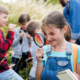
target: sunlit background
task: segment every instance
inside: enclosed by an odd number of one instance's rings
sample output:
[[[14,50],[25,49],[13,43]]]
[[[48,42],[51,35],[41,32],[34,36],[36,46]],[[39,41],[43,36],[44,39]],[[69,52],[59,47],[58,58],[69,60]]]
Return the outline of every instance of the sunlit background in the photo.
[[[16,2],[16,0],[0,0],[5,3]]]

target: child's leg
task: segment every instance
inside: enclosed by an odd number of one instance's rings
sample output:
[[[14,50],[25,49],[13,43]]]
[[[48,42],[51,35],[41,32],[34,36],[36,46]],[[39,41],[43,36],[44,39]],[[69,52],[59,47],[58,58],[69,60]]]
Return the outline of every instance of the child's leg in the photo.
[[[12,63],[16,65],[13,67],[13,70],[17,72],[18,73],[19,73],[19,69],[20,63],[19,59],[17,58],[12,57]]]
[[[0,80],[12,80],[10,79],[17,80],[23,80],[14,70],[10,69],[1,73],[0,74]]]
[[[22,61],[21,59],[22,63],[22,68],[26,68],[27,66],[27,62],[24,61],[28,58],[28,54],[26,55],[27,54],[22,54]]]

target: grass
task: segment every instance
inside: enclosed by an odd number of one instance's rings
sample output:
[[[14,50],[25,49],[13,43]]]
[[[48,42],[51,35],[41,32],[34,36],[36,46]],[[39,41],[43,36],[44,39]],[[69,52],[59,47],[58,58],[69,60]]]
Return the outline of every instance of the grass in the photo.
[[[29,78],[29,73],[32,66],[32,62],[29,62],[27,66],[27,68],[26,68],[21,69],[20,67],[19,74],[24,80],[28,80]],[[9,64],[10,66],[11,64],[11,60],[12,58],[10,54],[7,58],[7,60]]]

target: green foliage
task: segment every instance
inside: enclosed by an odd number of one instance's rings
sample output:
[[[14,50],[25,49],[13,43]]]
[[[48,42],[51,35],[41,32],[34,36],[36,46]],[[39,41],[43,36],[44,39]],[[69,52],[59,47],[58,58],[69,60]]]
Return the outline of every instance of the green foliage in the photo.
[[[13,77],[11,80],[15,80]]]
[[[57,1],[59,0],[51,0],[49,1],[50,3],[53,2],[54,4],[59,2]]]
[[[57,4],[58,2],[58,0],[44,0],[44,1],[49,3],[47,4],[54,3],[52,4]]]
[[[30,62],[27,64],[27,68],[22,69],[24,70],[21,69],[19,72],[20,76],[24,78],[26,80],[30,79],[29,78],[29,73],[32,66],[32,62]]]
[[[12,58],[10,54],[7,58],[8,63],[11,64],[11,63]]]
[[[10,22],[11,23],[17,24],[18,27],[17,21],[19,16],[22,12],[26,12],[30,14],[32,20],[39,19],[37,20],[42,20],[42,19],[45,15],[46,14],[51,11],[54,10],[58,10],[62,12],[62,8],[59,4],[55,5],[51,5],[54,4],[51,2],[55,2],[53,1],[57,2],[57,0],[47,0],[44,4],[44,1],[42,0],[38,0],[36,3],[36,0],[17,0],[17,2],[15,3],[10,3],[8,4],[4,3],[6,4],[2,3],[9,9],[10,14],[9,15],[9,20],[7,26]],[[49,5],[46,3],[51,3]]]

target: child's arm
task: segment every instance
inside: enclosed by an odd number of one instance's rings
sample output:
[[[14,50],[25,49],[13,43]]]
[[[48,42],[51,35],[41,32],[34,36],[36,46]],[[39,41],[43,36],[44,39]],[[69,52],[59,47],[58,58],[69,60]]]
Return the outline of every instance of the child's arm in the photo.
[[[80,63],[78,63],[77,66],[77,72],[80,76]]]
[[[44,53],[42,48],[38,48],[36,52],[37,64],[35,76],[36,76],[36,80],[41,80],[41,75],[43,70],[42,61],[42,57],[44,57]]]
[[[8,33],[6,39],[4,41],[4,37],[1,30],[0,33],[0,53],[3,53],[7,51],[10,47],[11,46],[14,39],[14,30],[16,25],[12,24],[9,24],[8,29]]]
[[[14,32],[10,31],[9,30],[6,38],[4,41],[4,38],[0,36],[0,52],[3,53],[7,51],[10,47],[11,46],[14,39]]]
[[[31,37],[29,34],[25,33],[26,38],[28,39],[32,38]]]
[[[35,74],[36,80],[41,80],[41,76],[43,69],[42,62],[37,61],[36,73]]]
[[[23,32],[19,34],[16,33],[20,32],[16,29],[15,31],[14,40],[12,44],[12,47],[15,47],[19,42],[20,44],[20,40],[24,35],[24,33]]]
[[[74,72],[73,74],[77,77],[78,80],[80,80],[80,63],[78,63],[77,66],[77,73]]]

